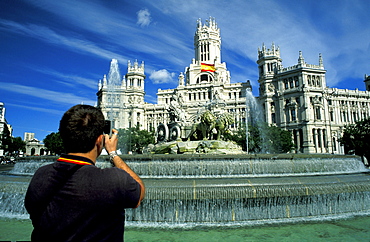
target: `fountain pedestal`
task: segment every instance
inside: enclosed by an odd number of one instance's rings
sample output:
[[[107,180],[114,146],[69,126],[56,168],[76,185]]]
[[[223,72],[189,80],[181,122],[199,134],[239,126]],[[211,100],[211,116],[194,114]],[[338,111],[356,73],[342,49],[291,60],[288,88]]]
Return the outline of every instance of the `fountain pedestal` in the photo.
[[[242,148],[235,143],[230,141],[216,140],[203,140],[199,141],[176,141],[159,143],[146,150],[147,153],[162,154],[187,154],[200,153],[205,154],[203,153],[212,154],[243,154],[247,153],[243,151]]]

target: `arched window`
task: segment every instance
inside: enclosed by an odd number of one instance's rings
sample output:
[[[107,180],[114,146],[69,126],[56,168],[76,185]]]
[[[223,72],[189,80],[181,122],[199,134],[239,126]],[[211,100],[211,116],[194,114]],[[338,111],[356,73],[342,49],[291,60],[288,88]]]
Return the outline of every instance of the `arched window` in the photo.
[[[199,84],[197,83],[208,82],[213,82],[213,77],[209,74],[203,73],[205,74],[200,74],[202,75],[198,76],[196,83]]]
[[[208,82],[208,75],[206,74],[202,74],[201,77],[201,82],[205,82],[203,81]]]

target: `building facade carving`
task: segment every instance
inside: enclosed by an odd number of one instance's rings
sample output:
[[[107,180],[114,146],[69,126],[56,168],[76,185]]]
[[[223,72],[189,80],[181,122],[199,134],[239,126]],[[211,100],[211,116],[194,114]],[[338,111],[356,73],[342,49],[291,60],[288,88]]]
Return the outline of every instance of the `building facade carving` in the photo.
[[[99,81],[97,96],[98,100],[97,106],[101,108],[105,116],[114,122],[115,128],[127,128],[139,125],[142,129],[153,130],[161,123],[165,124],[173,120],[195,122],[201,112],[208,109],[216,113],[229,112],[233,117],[234,123],[230,129],[234,130],[245,124],[247,115],[249,111],[246,102],[252,88],[249,81],[235,83],[231,83],[231,78],[225,62],[221,62],[221,40],[220,31],[215,20],[211,18],[204,23],[198,20],[194,38],[194,44],[195,56],[184,72],[179,74],[177,87],[173,89],[157,90],[157,104],[143,102],[145,94],[144,88],[145,80],[144,63],[128,62],[126,75],[120,76],[117,60],[112,60],[109,74]],[[269,124],[291,131],[297,153],[344,153],[343,147],[339,144],[338,140],[342,135],[344,126],[370,116],[370,77],[365,74],[365,81],[366,91],[330,88],[326,84],[326,71],[324,67],[322,55],[318,55],[318,65],[305,63],[303,52],[299,52],[297,65],[283,67],[280,55],[280,48],[273,43],[269,49],[264,45],[258,49],[259,91],[258,101],[262,107],[264,120]]]

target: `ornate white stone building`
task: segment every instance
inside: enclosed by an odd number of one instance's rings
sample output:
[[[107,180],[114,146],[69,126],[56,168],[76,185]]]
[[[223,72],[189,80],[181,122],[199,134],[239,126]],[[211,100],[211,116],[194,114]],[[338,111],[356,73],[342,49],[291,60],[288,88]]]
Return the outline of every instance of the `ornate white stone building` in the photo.
[[[145,93],[144,88],[145,80],[144,63],[139,64],[136,60],[132,65],[129,61],[126,76],[121,77],[118,66],[117,60],[112,60],[109,74],[100,80],[97,94],[98,98],[98,104],[107,118],[113,120],[115,128],[126,128],[138,125],[147,130],[154,129],[161,123],[169,123],[171,119],[169,110],[175,110],[176,115],[175,119],[179,122],[194,122],[205,109],[210,109],[215,113],[227,112],[233,115],[236,123],[230,128],[237,129],[239,125],[244,125],[249,112],[246,104],[251,88],[249,81],[238,83],[231,83],[230,75],[225,62],[221,62],[221,42],[220,31],[214,19],[210,18],[205,24],[198,20],[194,41],[195,57],[185,71],[178,76],[178,85],[175,89],[158,90],[157,97],[157,104],[145,103],[144,98]],[[259,85],[259,95],[257,99],[262,106],[265,121],[292,132],[297,153],[345,153],[338,141],[342,134],[344,126],[370,116],[370,77],[365,76],[366,91],[331,88],[326,87],[325,71],[322,58],[320,53],[318,65],[307,64],[300,51],[297,65],[283,68],[280,56],[280,48],[272,44],[270,49],[263,45],[258,51]]]
[[[5,117],[5,111],[6,109],[4,103],[0,102],[0,157],[5,155],[4,153],[5,151],[3,145],[3,140],[5,140],[7,138],[12,136],[12,134],[13,130],[11,125],[9,124],[8,123]]]
[[[258,50],[259,82],[260,86],[259,93],[259,100],[263,107],[265,120],[270,124],[275,124],[280,127],[291,131],[297,148],[297,152],[304,153],[344,153],[343,148],[337,140],[342,136],[344,126],[351,123],[361,120],[370,116],[370,80],[368,76],[365,76],[366,91],[331,88],[327,87],[325,75],[326,73],[321,55],[319,55],[319,65],[307,64],[304,60],[302,53],[300,51],[297,65],[286,67],[282,66],[279,47],[272,45],[270,50],[264,46]]]
[[[179,114],[178,121],[187,121],[190,123],[196,120],[199,114],[208,108],[217,113],[228,111],[233,113],[236,121],[234,127],[245,121],[246,99],[246,89],[251,87],[249,82],[241,83],[230,83],[230,74],[226,67],[226,63],[221,63],[221,44],[220,29],[218,28],[214,19],[210,19],[204,26],[199,20],[195,36],[195,57],[189,66],[185,68],[185,73],[180,73],[178,80],[178,86],[174,89],[158,90],[157,97],[157,104],[144,103],[144,82],[145,78],[144,69],[144,63],[140,64],[136,61],[132,64],[128,62],[127,74],[121,79],[117,78],[121,75],[115,73],[119,72],[118,67],[117,60],[112,60],[109,74],[102,79],[99,83],[98,98],[98,105],[106,116],[113,121],[116,128],[126,128],[135,126],[139,124],[147,130],[154,129],[161,123],[168,123],[170,119],[169,108],[176,108]]]

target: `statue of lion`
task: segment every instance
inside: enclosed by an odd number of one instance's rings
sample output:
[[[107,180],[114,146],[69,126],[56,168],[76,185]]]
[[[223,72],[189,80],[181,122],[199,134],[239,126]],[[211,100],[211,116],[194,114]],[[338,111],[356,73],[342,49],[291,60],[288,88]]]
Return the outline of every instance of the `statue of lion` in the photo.
[[[232,116],[228,113],[222,113],[215,121],[214,129],[215,127],[216,131],[215,140],[220,140],[223,135],[229,131],[229,126],[234,123],[234,120]]]
[[[215,126],[215,122],[216,118],[215,117],[210,111],[207,111],[202,114],[200,118],[200,122],[192,124],[191,131],[187,139],[188,141],[192,139],[197,140],[208,140],[208,139],[211,135],[212,130]]]

